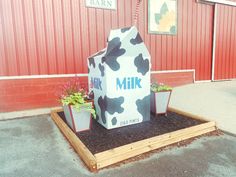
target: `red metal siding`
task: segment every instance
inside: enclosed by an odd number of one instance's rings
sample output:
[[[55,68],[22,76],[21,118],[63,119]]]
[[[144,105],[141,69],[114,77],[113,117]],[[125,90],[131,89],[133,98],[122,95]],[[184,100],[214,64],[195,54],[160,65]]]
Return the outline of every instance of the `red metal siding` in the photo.
[[[156,73],[151,75],[151,80],[155,82],[156,81],[161,82],[159,83],[164,83],[173,87],[174,87],[182,85],[189,84],[194,82],[194,72],[175,72],[173,73]]]
[[[132,0],[128,1],[122,0],[117,0],[117,10],[108,10],[89,8],[85,8],[85,1],[79,0],[10,0],[0,0],[0,66],[0,76],[30,75],[49,74],[87,73],[87,64],[86,60],[88,56],[105,47],[105,42],[109,32],[113,28],[128,26],[132,25],[137,0]],[[148,34],[147,27],[148,23],[147,10],[147,0],[141,0],[139,18],[137,25],[142,36],[152,56],[152,70],[196,69],[196,80],[209,80],[211,77],[211,63],[213,19],[213,6],[204,4],[196,3],[196,0],[178,0],[178,31],[177,35],[160,35]]]
[[[236,44],[236,33],[235,35],[236,27],[236,8],[234,7],[228,6],[218,5],[217,25],[216,32],[216,36],[215,67],[215,79],[218,80],[225,79],[236,78],[236,52],[235,48]]]
[[[51,107],[60,105],[59,100],[58,102],[58,97],[61,91],[61,86],[65,84],[73,78],[41,78],[39,79],[32,79],[4,80],[0,80],[0,113],[3,112],[15,111],[29,109],[48,107]],[[80,77],[79,80],[82,87],[86,88],[88,84],[87,77]]]
[[[60,94],[62,86],[72,79],[76,78],[66,78],[49,78],[27,79],[4,80],[0,80],[0,113],[3,112],[17,111],[22,110],[39,108],[48,107],[59,106],[60,104],[58,100],[58,97]],[[152,80],[157,80],[164,83],[168,84],[172,86],[177,86],[185,84],[193,83],[193,72],[179,72],[175,73],[164,73],[152,74]],[[82,87],[87,89],[88,83],[88,77],[78,77],[77,79],[79,80]]]

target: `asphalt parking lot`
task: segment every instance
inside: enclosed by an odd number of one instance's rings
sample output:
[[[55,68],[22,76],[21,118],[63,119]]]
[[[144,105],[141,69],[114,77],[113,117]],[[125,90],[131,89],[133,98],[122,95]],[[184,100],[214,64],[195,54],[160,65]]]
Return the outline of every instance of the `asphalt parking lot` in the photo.
[[[133,162],[113,168],[104,169],[95,174],[88,171],[77,155],[56,126],[49,115],[43,115],[39,116],[31,117],[20,119],[0,121],[0,177],[30,177],[34,176],[47,177],[87,177],[91,176],[100,177],[142,177],[146,176],[151,177],[167,177],[171,176],[192,177],[210,176],[215,177],[219,177],[223,176],[232,177],[236,176],[236,137],[225,134],[218,136],[202,137],[183,147],[176,147],[153,154],[148,158]]]

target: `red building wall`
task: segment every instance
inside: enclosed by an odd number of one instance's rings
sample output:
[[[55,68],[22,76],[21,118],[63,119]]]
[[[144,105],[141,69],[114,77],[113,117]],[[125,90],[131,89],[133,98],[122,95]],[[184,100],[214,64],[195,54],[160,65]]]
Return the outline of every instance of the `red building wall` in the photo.
[[[28,109],[48,107],[51,107],[60,105],[58,97],[61,92],[63,85],[74,79],[74,77],[67,77],[65,78],[48,78],[26,79],[0,80],[0,112],[7,112],[23,110]],[[168,84],[172,86],[176,86],[194,82],[193,81],[193,72],[179,72],[174,74],[170,73],[163,73],[153,74],[152,78],[154,79],[156,78],[160,82]],[[81,86],[86,89],[88,86],[88,81],[86,76],[84,77],[80,77],[76,78],[80,81]]]
[[[73,78],[46,78],[28,79],[6,80],[0,80],[0,112],[7,112],[23,110],[36,108],[51,107],[60,105],[58,97],[62,89],[62,85],[65,84]],[[87,87],[87,77],[80,77],[80,81],[82,86]]]
[[[60,1],[56,0],[0,0],[0,76],[46,75],[57,74],[87,73],[87,57],[106,46],[106,39],[111,29],[132,25],[137,0],[117,0],[117,10],[108,10],[89,8],[85,8],[85,0],[64,0]],[[178,30],[177,35],[160,35],[148,34],[147,28],[148,24],[148,4],[147,0],[142,0],[140,7],[139,19],[137,26],[151,54],[153,71],[195,69],[196,80],[211,80],[211,74],[212,42],[213,20],[213,6],[204,4],[196,3],[196,0],[178,0]],[[56,105],[54,93],[57,86],[66,82],[65,78],[58,78],[56,79],[31,79],[9,80],[0,80],[0,112],[50,106]],[[177,77],[160,75],[160,79],[172,85],[179,85],[188,81],[192,82],[191,78],[185,79],[187,75],[182,73]],[[38,87],[33,85],[37,85],[37,81],[42,84]]]
[[[217,5],[217,15],[216,36],[216,42],[215,63],[215,79],[218,80],[236,78],[236,25],[236,7],[220,5]]]
[[[0,17],[1,21],[0,32],[0,51],[1,55],[0,74],[2,76],[36,75],[47,74],[87,73],[87,67],[86,60],[88,56],[105,47],[106,43],[106,39],[111,29],[132,25],[137,0],[132,0],[128,1],[122,0],[117,0],[117,10],[106,10],[90,8],[85,8],[85,0],[65,0],[61,1],[55,0],[14,0],[10,1],[0,0]],[[213,6],[204,4],[196,3],[196,0],[178,0],[178,31],[177,35],[160,35],[148,34],[147,28],[148,24],[147,9],[147,0],[142,0],[139,13],[138,28],[152,56],[152,70],[167,70],[196,69],[196,80],[209,80],[211,73],[212,33],[213,27]]]

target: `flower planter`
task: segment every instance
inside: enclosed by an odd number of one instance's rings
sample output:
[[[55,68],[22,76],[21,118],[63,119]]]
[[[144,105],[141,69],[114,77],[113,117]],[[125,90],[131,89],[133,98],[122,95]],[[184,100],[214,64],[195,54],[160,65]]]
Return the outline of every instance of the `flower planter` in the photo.
[[[151,112],[155,113],[156,114],[166,114],[167,112],[167,110],[171,94],[171,90],[169,91],[165,91],[155,92],[151,91]]]
[[[91,113],[87,111],[83,110],[83,108],[80,109],[82,110],[78,112],[72,105],[66,105],[64,106],[63,107],[64,112],[66,119],[66,121],[70,127],[74,132],[79,132],[87,130],[90,130],[91,122]],[[91,103],[92,105],[92,102]]]

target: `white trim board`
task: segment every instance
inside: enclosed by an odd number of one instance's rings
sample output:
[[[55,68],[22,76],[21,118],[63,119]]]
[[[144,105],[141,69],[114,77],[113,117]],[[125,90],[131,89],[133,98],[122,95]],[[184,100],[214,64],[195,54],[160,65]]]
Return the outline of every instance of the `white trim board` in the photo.
[[[216,4],[215,3],[214,10],[214,14],[213,19],[214,17],[213,35],[212,44],[213,42],[212,49],[212,64],[211,73],[212,71],[211,76],[211,80],[214,81],[215,79],[215,59],[216,43],[216,39],[217,25],[217,21],[218,7],[217,9],[218,5]]]
[[[195,72],[195,69],[185,69],[181,70],[169,70],[155,71],[151,71],[151,74],[162,73],[170,73],[183,72]]]
[[[50,114],[52,110],[60,109],[62,107],[54,107],[52,108],[48,108],[34,109],[30,110],[16,111],[12,112],[0,113],[0,121],[19,118],[25,117],[34,116],[45,114]]]
[[[55,74],[51,75],[31,75],[15,76],[0,76],[0,80],[8,80],[23,79],[32,79],[47,78],[59,78],[74,77],[86,77],[89,75],[87,74]]]
[[[218,82],[223,81],[236,81],[236,78],[231,78],[227,79],[219,79],[213,81],[215,82],[217,82],[220,81]]]
[[[80,73],[76,74],[61,74],[45,75],[31,75],[15,76],[0,76],[0,80],[7,80],[24,79],[30,79],[47,78],[58,78],[75,77],[86,77],[88,76],[87,72],[86,74]],[[167,73],[184,72],[193,72],[194,74],[194,82],[195,80],[195,69],[186,69],[184,70],[169,70],[155,71],[151,71],[151,74],[163,73]]]
[[[236,7],[236,2],[231,1],[227,0],[198,0],[198,2],[207,3],[215,3],[219,4],[232,6]]]
[[[195,81],[195,83],[208,83],[213,81],[210,80],[198,80],[200,81]]]

